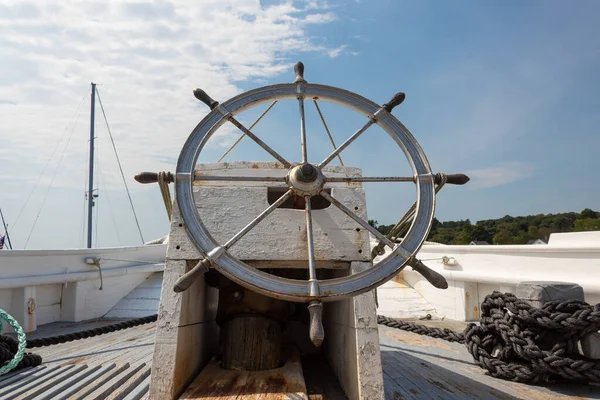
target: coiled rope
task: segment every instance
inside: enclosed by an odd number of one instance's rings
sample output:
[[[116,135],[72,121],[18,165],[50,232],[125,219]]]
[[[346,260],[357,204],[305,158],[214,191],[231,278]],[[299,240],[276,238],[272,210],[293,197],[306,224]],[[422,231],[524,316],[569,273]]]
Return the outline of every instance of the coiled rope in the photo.
[[[42,359],[39,355],[29,353],[25,354],[26,340],[26,336],[18,322],[4,310],[0,308],[0,375],[5,374],[12,370],[17,370],[22,368],[36,366],[41,364]],[[11,337],[5,335],[1,335],[2,331],[2,320],[6,320],[8,324],[12,326],[17,335],[17,340]]]
[[[579,300],[555,301],[549,302],[539,309],[509,293],[501,293],[496,291],[486,297],[481,307],[480,325],[470,323],[462,333],[444,329],[435,328],[398,320],[378,315],[378,323],[383,325],[453,342],[464,343],[478,365],[488,371],[491,376],[511,381],[533,383],[567,380],[594,382],[600,382],[600,360],[595,360],[579,355],[578,342],[587,335],[600,330],[600,304],[594,306]]]
[[[146,324],[157,320],[157,314],[155,314],[150,316],[124,321],[114,324],[83,331],[36,339],[28,340],[26,347],[31,348],[47,346],[69,342],[76,340],[84,339],[129,328],[140,325]]]

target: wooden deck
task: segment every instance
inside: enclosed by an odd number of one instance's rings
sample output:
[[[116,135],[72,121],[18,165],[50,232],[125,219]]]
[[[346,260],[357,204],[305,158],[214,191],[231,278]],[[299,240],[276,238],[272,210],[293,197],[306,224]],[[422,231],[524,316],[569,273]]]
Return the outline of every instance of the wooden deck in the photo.
[[[132,400],[140,400],[146,395],[149,385],[152,357],[153,353],[155,324],[151,323],[91,338],[50,346],[28,350],[43,356],[43,365],[36,367],[14,372],[0,377],[0,399],[19,399],[52,400],[65,399],[107,400],[111,399]],[[44,337],[84,330],[110,324],[116,322],[104,320],[77,324],[55,323],[44,326],[34,334],[27,335],[29,338]]]
[[[147,324],[82,340],[78,340],[58,345],[30,349],[43,357],[44,364],[48,366],[57,365],[63,365],[76,363],[101,364],[112,362],[121,362],[125,361],[131,364],[144,363],[150,363],[152,359],[154,342],[155,323]],[[53,323],[45,326],[33,334],[27,335],[30,339],[85,330],[106,325],[114,324],[115,320],[101,320],[96,322],[78,323]]]
[[[66,399],[71,398],[92,399],[121,398],[130,400],[143,398],[148,389],[154,340],[154,324],[149,324],[92,338],[58,345],[33,349],[45,359],[42,366],[0,377],[0,398]],[[582,384],[545,387],[508,382],[490,377],[474,363],[463,345],[448,342],[380,326],[380,337],[386,399],[398,400],[403,399],[530,399],[534,400],[577,399],[600,399],[600,387]],[[114,321],[98,321],[90,323],[68,324],[49,324],[30,338],[76,331],[111,323]],[[444,326],[459,330],[461,323],[448,322]],[[433,320],[427,324],[437,324]]]
[[[386,399],[484,399],[497,400],[521,399],[525,400],[586,399],[600,399],[600,387],[578,383],[558,386],[536,386],[505,381],[491,377],[474,362],[464,345],[427,337],[379,325],[379,329]],[[452,322],[450,328],[457,329],[461,323]],[[429,325],[436,325],[434,321]]]

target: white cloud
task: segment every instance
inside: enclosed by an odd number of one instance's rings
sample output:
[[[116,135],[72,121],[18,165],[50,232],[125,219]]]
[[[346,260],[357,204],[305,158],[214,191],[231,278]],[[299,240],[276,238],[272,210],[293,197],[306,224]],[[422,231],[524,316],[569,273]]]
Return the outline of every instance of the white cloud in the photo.
[[[526,163],[515,161],[510,161],[498,165],[469,171],[466,173],[471,179],[469,186],[473,188],[489,188],[503,185],[526,179],[532,176],[534,172],[534,168],[530,165]]]
[[[302,21],[303,23],[308,24],[320,24],[332,22],[337,20],[337,16],[335,14],[331,13],[323,13],[319,14],[311,14],[306,16]]]
[[[342,45],[338,47],[329,51],[328,54],[330,58],[335,58],[342,54],[346,48],[348,46],[346,45]]]
[[[0,42],[0,135],[9,154],[2,156],[4,168],[30,173],[31,165],[23,167],[23,163],[36,164],[40,169],[64,126],[71,120],[73,111],[90,80],[97,82],[119,150],[128,156],[123,162],[127,171],[137,171],[140,165],[151,165],[155,168],[173,168],[162,161],[165,155],[176,156],[189,132],[206,111],[191,97],[191,89],[200,86],[217,99],[226,99],[240,92],[239,82],[250,80],[260,81],[291,70],[291,55],[306,52],[316,52],[332,57],[340,55],[346,45],[331,49],[306,35],[308,25],[330,23],[337,19],[326,2],[311,1],[262,6],[258,0],[203,1],[111,2],[64,2],[52,5],[31,2],[0,5],[0,29],[3,33]],[[237,137],[236,130],[225,130],[217,136],[217,147],[226,145]],[[85,147],[68,148],[66,157],[85,152]],[[85,128],[87,107],[79,127],[78,136]],[[98,109],[97,127],[103,129],[101,115]]]
[[[192,88],[201,87],[217,100],[223,101],[243,91],[242,84],[256,86],[285,71],[293,81],[293,64],[302,53],[313,52],[327,59],[340,43],[331,44],[307,32],[313,27],[338,20],[328,3],[318,0],[286,2],[263,6],[259,0],[143,1],[111,1],[9,2],[0,3],[0,201],[18,247],[23,246],[51,181],[53,186],[29,247],[72,247],[77,233],[66,226],[79,218],[87,172],[90,81],[97,83],[134,202],[142,216],[142,228],[153,237],[165,235],[166,219],[155,216],[162,203],[157,189],[135,183],[132,176],[141,171],[174,170],[177,157],[189,133],[208,110],[193,97]],[[122,204],[114,203],[123,188],[99,105],[96,101],[96,145],[100,163],[96,178],[103,194],[114,193],[111,212],[125,213],[119,218],[126,229],[133,227],[125,198],[121,197]],[[210,141],[205,149],[219,154],[240,135],[234,127],[225,124]],[[17,224],[16,216],[38,180],[39,184]],[[55,146],[56,151],[44,174],[40,175]],[[100,215],[108,212],[107,202],[101,200]],[[139,239],[133,230],[128,243],[137,243]],[[51,233],[61,225],[61,236]],[[66,126],[68,133],[57,148]],[[77,125],[72,125],[76,115],[80,117]],[[84,94],[81,110],[76,111]]]

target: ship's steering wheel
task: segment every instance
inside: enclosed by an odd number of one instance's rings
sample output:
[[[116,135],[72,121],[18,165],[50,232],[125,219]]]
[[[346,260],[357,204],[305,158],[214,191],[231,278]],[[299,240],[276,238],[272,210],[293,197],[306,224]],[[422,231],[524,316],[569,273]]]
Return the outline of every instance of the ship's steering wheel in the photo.
[[[231,280],[249,289],[271,297],[297,302],[309,303],[311,318],[311,338],[316,345],[323,339],[321,320],[322,302],[358,295],[382,284],[390,279],[409,263],[415,269],[415,256],[429,233],[434,213],[435,197],[435,185],[441,177],[433,174],[423,151],[407,128],[391,114],[392,109],[404,101],[404,93],[398,93],[387,103],[381,106],[357,94],[334,87],[307,83],[303,78],[304,66],[299,62],[295,66],[296,79],[293,83],[268,86],[249,91],[220,104],[198,88],[194,92],[195,96],[211,108],[211,112],[195,127],[181,151],[174,179],[177,203],[188,233],[197,248],[205,258],[192,270],[180,278],[174,289],[178,292],[186,289],[197,276],[212,266]],[[253,268],[232,255],[229,249],[266,217],[292,196],[303,196],[305,201],[308,254],[308,280],[299,280],[281,277]],[[311,210],[311,196],[320,195],[349,216],[391,250],[388,255],[366,270],[338,278],[319,280],[316,273]],[[288,190],[276,201],[225,243],[218,243],[206,228],[195,204],[193,193],[194,181],[203,179],[234,181],[271,181],[278,179],[287,184]],[[349,182],[410,182],[416,186],[416,207],[410,228],[400,243],[394,243],[345,206],[323,189],[328,182]],[[224,123],[231,122],[289,170],[284,178],[265,177],[199,176],[195,174],[196,163],[207,142]],[[396,143],[404,154],[412,170],[412,177],[353,177],[349,178],[329,177],[323,172],[325,167],[373,124],[379,125]],[[263,103],[290,99],[298,102],[300,119],[300,140],[302,159],[301,163],[293,163],[285,159],[245,127],[234,116]],[[326,158],[317,164],[308,162],[306,141],[304,100],[318,100],[345,106],[366,117],[366,123]],[[431,274],[440,275],[421,265],[421,272],[431,281]],[[137,179],[141,182],[145,179],[138,175]]]
[[[381,106],[355,93],[329,86],[307,83],[303,77],[303,64],[297,63],[295,67],[296,79],[294,83],[268,86],[249,91],[220,104],[212,99],[202,90],[196,89],[195,95],[213,110],[196,126],[183,147],[177,164],[175,188],[178,205],[188,233],[199,250],[219,272],[241,285],[265,295],[296,302],[329,301],[360,294],[382,284],[396,274],[417,253],[429,231],[434,212],[434,176],[423,151],[413,136],[401,122],[391,114],[392,109],[404,100],[404,93],[396,94],[390,102]],[[207,179],[194,174],[197,160],[205,145],[220,127],[228,121],[232,123],[267,151],[285,167],[289,169],[285,180],[290,189],[239,232],[225,243],[217,243],[204,225],[194,202],[193,185],[195,179]],[[309,280],[305,281],[279,277],[252,267],[234,257],[228,250],[263,219],[293,195],[305,196],[308,251]],[[334,279],[318,280],[316,276],[310,197],[320,195],[344,212],[394,251],[366,271]],[[379,180],[412,182],[416,186],[417,198],[416,213],[409,231],[399,245],[394,243],[329,194],[323,188],[327,182],[341,181],[370,182]],[[377,124],[389,134],[405,155],[412,169],[413,176],[390,178],[328,178],[323,171],[324,167],[373,124]],[[276,100],[293,100],[299,103],[302,162],[295,164],[285,159],[235,119],[237,114],[256,106]],[[326,158],[318,164],[309,163],[306,143],[304,103],[305,99],[332,102],[351,109],[365,116],[367,122]],[[227,177],[222,178],[229,181],[261,180],[260,177]],[[274,177],[265,177],[264,181],[272,181]],[[211,180],[219,180],[212,175]]]

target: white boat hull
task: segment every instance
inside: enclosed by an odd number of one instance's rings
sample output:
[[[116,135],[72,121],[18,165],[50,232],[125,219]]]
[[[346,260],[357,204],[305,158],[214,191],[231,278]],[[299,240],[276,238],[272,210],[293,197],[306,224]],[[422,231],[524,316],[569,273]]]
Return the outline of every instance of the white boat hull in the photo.
[[[415,289],[435,310],[435,317],[466,321],[479,320],[479,307],[485,296],[495,291],[515,293],[517,284],[526,281],[547,281],[576,283],[583,288],[586,301],[591,304],[600,303],[600,232],[552,234],[548,245],[445,245],[425,244],[417,255],[426,265],[443,275],[448,280],[449,288],[445,290],[436,289],[421,276],[408,267],[395,278],[403,280]]]
[[[13,250],[0,252],[0,307],[8,312],[18,320],[26,332],[36,331],[38,325],[59,321],[81,321],[105,316],[116,304],[154,272],[163,271],[167,244],[156,244],[130,247],[60,250]],[[96,259],[99,265],[93,264]]]

